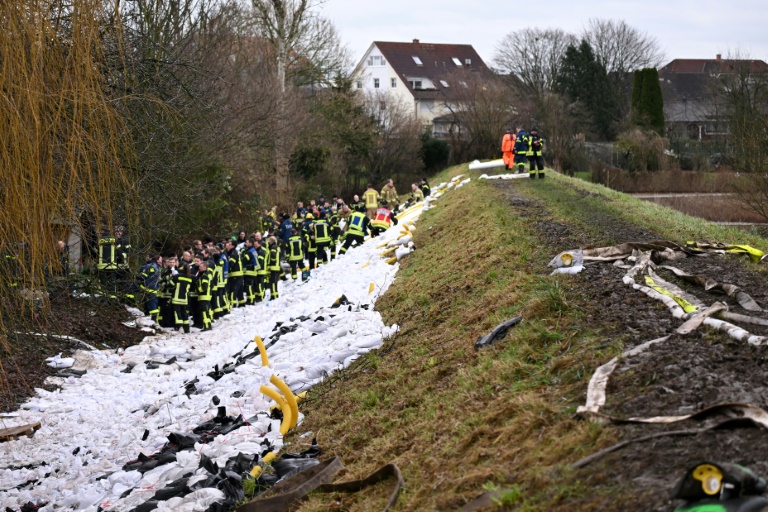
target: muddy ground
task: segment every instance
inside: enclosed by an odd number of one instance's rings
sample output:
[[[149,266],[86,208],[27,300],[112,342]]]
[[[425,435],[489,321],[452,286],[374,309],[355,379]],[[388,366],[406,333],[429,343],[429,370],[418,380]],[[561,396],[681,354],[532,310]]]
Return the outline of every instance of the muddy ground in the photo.
[[[645,353],[622,361],[609,382],[606,405],[600,412],[620,418],[690,414],[710,405],[726,402],[745,402],[768,410],[768,346],[757,347],[731,339],[725,334],[703,327],[686,337],[674,336],[666,343],[655,345]],[[623,504],[623,510],[668,511],[681,502],[670,502],[670,493],[685,471],[703,461],[739,463],[768,478],[768,431],[756,428],[732,428],[683,437],[664,437],[630,445],[577,471],[577,477],[594,485],[615,484],[636,498],[636,502]],[[619,340],[625,349],[672,333],[682,322],[672,317],[666,306],[624,285],[621,279],[626,271],[607,263],[588,264],[584,272],[571,278],[577,283],[581,306],[591,325],[602,325],[606,344]],[[613,218],[599,215],[590,217],[590,222],[598,228],[599,235],[585,234],[579,228],[554,222],[543,206],[521,195],[513,182],[496,182],[505,192],[510,205],[523,216],[534,219],[539,236],[550,249],[549,259],[564,250],[607,246],[623,242],[659,240],[659,236],[651,231]],[[709,276],[719,281],[738,285],[764,308],[768,309],[768,283],[743,256],[713,256],[705,258],[689,258],[671,264],[690,273]],[[621,424],[606,427],[617,431],[621,440],[635,439],[655,432],[704,428],[712,423],[688,420],[666,426]],[[720,294],[706,292],[682,281],[666,270],[658,274],[708,304],[725,301],[732,312],[768,318],[768,312],[753,313],[743,310],[735,301]],[[742,325],[747,331],[768,337],[768,328]],[[587,388],[578,400],[583,405]]]
[[[59,338],[59,336],[68,336],[87,343],[99,349],[115,350],[137,344],[150,333],[123,324],[134,319],[125,306],[115,301],[101,301],[97,299],[73,298],[60,290],[54,290],[51,296],[50,318],[42,319],[44,326],[20,325],[8,329],[8,345],[0,344],[0,412],[15,410],[34,393],[35,388],[53,389],[44,381],[47,377],[56,375],[58,370],[47,366],[45,359],[61,353],[65,356],[85,347],[77,342]],[[45,334],[54,336],[39,336]]]

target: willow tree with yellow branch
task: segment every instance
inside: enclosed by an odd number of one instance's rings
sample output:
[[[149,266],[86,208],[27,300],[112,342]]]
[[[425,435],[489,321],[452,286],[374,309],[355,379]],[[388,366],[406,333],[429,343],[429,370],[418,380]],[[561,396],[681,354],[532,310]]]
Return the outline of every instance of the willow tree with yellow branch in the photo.
[[[8,354],[10,333],[45,322],[48,305],[46,297],[46,277],[57,264],[57,225],[76,225],[84,212],[94,220],[98,229],[112,227],[114,209],[126,215],[130,210],[126,193],[128,181],[124,172],[131,154],[124,126],[104,91],[107,85],[102,66],[104,38],[118,42],[117,6],[95,0],[3,0],[0,5],[0,195],[3,204],[0,210],[0,298],[0,343]],[[7,389],[3,378],[0,393]],[[0,377],[5,375],[0,359]]]

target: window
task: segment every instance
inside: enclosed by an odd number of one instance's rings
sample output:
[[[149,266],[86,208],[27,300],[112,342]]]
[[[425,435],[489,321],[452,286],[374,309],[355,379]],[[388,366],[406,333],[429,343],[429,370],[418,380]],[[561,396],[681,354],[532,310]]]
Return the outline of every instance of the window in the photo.
[[[421,89],[422,87],[422,81],[420,80],[413,80],[409,81],[410,84],[413,89]]]
[[[413,61],[414,61],[417,66],[423,66],[423,64],[421,60],[418,56],[412,56]]]
[[[446,88],[450,87],[449,86],[449,84],[444,80],[440,80],[441,85]]]
[[[470,66],[471,64],[471,59],[467,58],[466,60],[465,58],[465,65]]]
[[[357,89],[362,89],[363,87],[362,81],[358,80],[356,83]]]
[[[383,56],[372,56],[368,58],[367,62],[368,66],[374,66],[378,67],[386,65],[386,62]]]
[[[391,78],[391,86],[392,88],[396,88],[397,83],[397,79],[395,78]]]
[[[452,60],[456,66],[462,66],[461,60],[453,56]]]
[[[374,88],[377,88],[377,90],[380,86],[380,79],[378,78],[374,78]]]
[[[386,110],[386,102],[384,101],[380,101],[379,104],[379,110],[384,111],[382,110]]]

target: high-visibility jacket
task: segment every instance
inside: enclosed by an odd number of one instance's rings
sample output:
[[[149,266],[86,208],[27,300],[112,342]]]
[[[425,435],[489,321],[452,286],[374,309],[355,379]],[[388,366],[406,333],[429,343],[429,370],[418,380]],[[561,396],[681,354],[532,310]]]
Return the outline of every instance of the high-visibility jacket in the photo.
[[[288,241],[288,261],[300,261],[304,259],[302,247],[303,243],[301,237],[297,234],[290,237]]]
[[[370,220],[363,213],[359,212],[353,212],[350,217],[346,229],[348,234],[360,236],[365,236],[367,233],[367,226]]]
[[[189,289],[192,283],[192,278],[179,274],[174,277],[175,288],[172,300],[172,304],[177,305],[188,305],[188,301]]]
[[[431,190],[430,186],[426,183],[425,183],[420,186],[421,190],[425,198],[430,195],[431,191]]]
[[[269,247],[269,267],[268,267],[270,271],[281,271],[280,260],[280,249],[278,244],[275,243]]]
[[[512,133],[507,133],[503,136],[501,148],[501,151],[505,153],[509,153],[513,152],[515,145],[516,135]]]
[[[318,243],[329,243],[331,240],[328,223],[323,219],[319,219],[314,223],[315,229],[315,241]]]
[[[98,254],[99,258],[97,264],[97,270],[109,270],[128,269],[128,256],[131,246],[127,241],[110,236],[106,236],[99,239],[98,244]]]
[[[366,208],[377,208],[379,201],[379,193],[374,190],[374,189],[370,188],[366,190],[363,197],[365,202]]]
[[[222,253],[219,259],[216,263],[216,270],[218,277],[216,289],[222,289],[226,287],[226,277],[225,273],[226,259],[226,255]]]
[[[207,270],[204,272],[200,272],[197,277],[196,287],[196,291],[198,296],[199,301],[211,301],[211,287],[210,276]]]
[[[157,293],[157,296],[161,298],[168,299],[172,298],[175,286],[173,279],[173,275],[171,267],[164,267],[160,272],[159,285]]]
[[[145,265],[141,270],[139,277],[139,283],[140,289],[149,294],[156,294],[159,288],[160,272],[159,266],[154,261]]]
[[[385,185],[381,192],[381,198],[389,203],[394,204],[399,204],[399,197],[397,193],[396,189],[393,185],[392,187]]]
[[[528,134],[526,137],[527,149],[526,156],[542,156],[543,146],[543,140],[536,134]]]
[[[258,264],[257,275],[261,275],[264,276],[268,275],[269,269],[268,270],[269,260],[269,251],[263,247],[259,247],[256,251]]]
[[[412,190],[411,195],[411,202],[414,203],[425,200],[424,199],[424,195],[420,188],[415,189],[417,190]]]
[[[257,276],[258,264],[256,249],[254,247],[250,247],[245,250],[241,255],[241,263],[243,268],[243,272],[245,276]]]
[[[392,215],[391,211],[387,208],[381,208],[377,209],[373,220],[371,223],[373,227],[387,229],[391,226],[392,222]]]
[[[241,255],[237,249],[233,249],[228,253],[229,267],[229,277],[242,277],[244,274],[242,267],[241,260]]]

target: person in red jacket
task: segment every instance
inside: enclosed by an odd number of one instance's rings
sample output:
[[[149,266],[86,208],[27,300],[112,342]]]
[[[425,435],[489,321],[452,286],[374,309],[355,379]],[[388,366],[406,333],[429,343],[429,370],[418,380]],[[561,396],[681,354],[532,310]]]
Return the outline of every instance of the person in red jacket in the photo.
[[[398,223],[397,217],[394,216],[389,208],[386,200],[381,200],[379,208],[376,211],[374,218],[371,222],[371,236],[374,238],[386,230],[393,224],[397,225]]]
[[[516,137],[515,133],[510,129],[508,129],[503,137],[502,141],[501,150],[503,154],[503,161],[505,166],[508,170],[512,168],[514,164],[514,149],[515,145]]]

